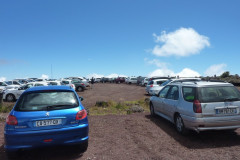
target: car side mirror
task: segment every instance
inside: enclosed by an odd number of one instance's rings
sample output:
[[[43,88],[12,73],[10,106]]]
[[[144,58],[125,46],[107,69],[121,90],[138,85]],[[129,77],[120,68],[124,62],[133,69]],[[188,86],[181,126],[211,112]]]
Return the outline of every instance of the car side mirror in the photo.
[[[84,98],[80,96],[79,98],[81,102],[82,100],[83,102]]]

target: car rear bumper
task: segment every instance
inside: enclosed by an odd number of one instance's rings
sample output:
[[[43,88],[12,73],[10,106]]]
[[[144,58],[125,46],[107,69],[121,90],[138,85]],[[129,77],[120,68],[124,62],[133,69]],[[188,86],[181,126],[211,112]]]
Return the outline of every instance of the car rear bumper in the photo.
[[[89,127],[88,129],[88,124],[80,124],[80,125],[72,127],[57,129],[48,130],[36,131],[16,132],[12,131],[5,131],[4,135],[5,140],[5,144],[4,148],[8,151],[16,151],[20,149],[25,149],[39,147],[57,145],[78,144],[82,143],[88,140],[88,133]]]
[[[235,129],[240,128],[240,116],[232,116],[214,117],[209,117],[199,118],[187,116],[183,116],[182,114],[182,118],[184,122],[186,128],[189,128],[199,132],[199,131],[214,130],[220,130]]]

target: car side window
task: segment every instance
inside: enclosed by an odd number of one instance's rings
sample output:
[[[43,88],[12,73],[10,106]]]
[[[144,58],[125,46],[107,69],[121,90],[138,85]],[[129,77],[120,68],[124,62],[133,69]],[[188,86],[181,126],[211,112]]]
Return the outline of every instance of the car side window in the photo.
[[[15,85],[17,85],[19,84],[15,81],[13,81],[14,86]]]
[[[161,90],[159,94],[160,99],[161,98],[165,98],[169,90],[170,86],[167,86]]]
[[[173,86],[170,90],[167,96],[167,99],[178,100],[179,96],[179,91],[178,86]]]
[[[196,88],[194,87],[183,87],[182,89],[183,97],[186,101],[191,102],[193,102],[195,98],[195,96]]]

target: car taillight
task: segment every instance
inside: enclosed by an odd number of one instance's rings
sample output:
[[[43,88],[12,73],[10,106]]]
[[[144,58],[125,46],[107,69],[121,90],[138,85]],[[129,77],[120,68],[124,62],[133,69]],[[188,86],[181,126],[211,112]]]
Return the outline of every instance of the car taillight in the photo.
[[[81,83],[81,85],[84,85],[84,83]]]
[[[72,89],[74,86],[72,83],[71,85]]]
[[[9,125],[17,125],[18,123],[17,118],[15,116],[11,115],[9,115],[6,120],[6,123]]]
[[[79,110],[76,116],[76,120],[81,120],[87,117],[87,111],[84,109],[80,111]]]
[[[202,111],[201,102],[198,100],[194,100],[193,105],[193,111],[196,113],[202,113]]]
[[[153,85],[150,85],[150,87],[153,87]]]

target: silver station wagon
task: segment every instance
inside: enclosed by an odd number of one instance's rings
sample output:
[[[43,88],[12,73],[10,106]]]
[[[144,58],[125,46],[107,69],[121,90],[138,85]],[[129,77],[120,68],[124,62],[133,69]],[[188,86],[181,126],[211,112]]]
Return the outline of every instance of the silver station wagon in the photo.
[[[200,82],[182,82],[172,83],[166,86],[160,91],[158,95],[152,96],[150,99],[150,109],[151,115],[158,115],[166,119],[175,124],[176,129],[179,133],[183,134],[187,133],[188,129],[194,130],[198,132],[208,130],[216,130],[235,129],[240,128],[240,94],[239,90],[230,83],[210,82],[198,81]]]

